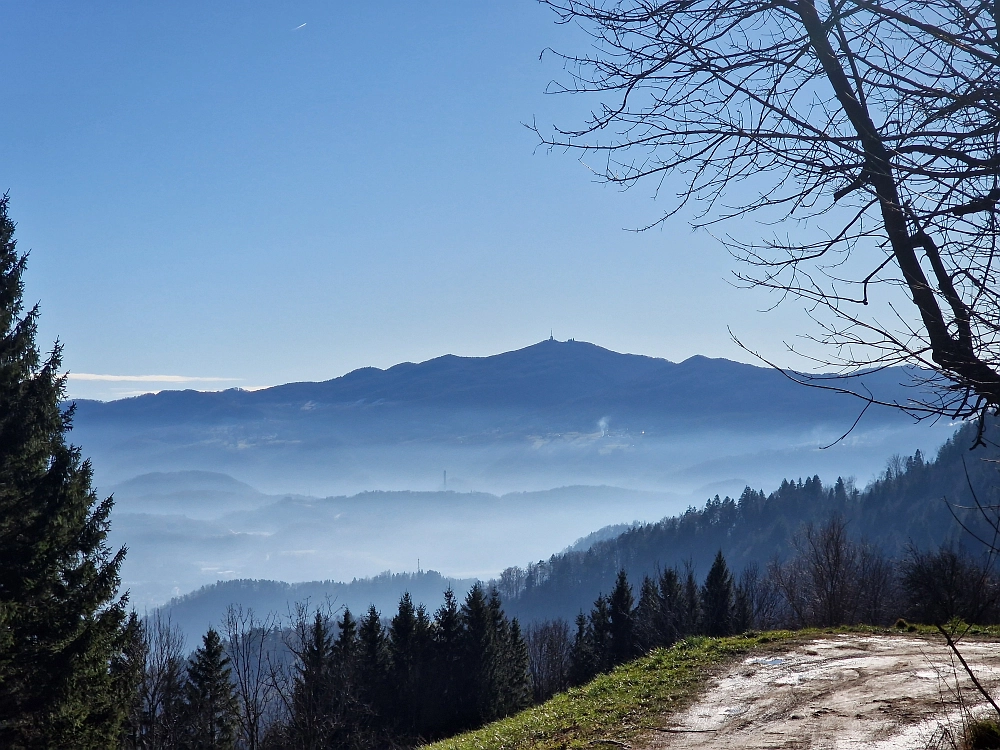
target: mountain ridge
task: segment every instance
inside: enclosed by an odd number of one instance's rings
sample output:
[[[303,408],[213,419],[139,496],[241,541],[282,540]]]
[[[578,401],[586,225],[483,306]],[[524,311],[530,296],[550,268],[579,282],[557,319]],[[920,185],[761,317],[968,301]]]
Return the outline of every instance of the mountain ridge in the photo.
[[[446,469],[457,490],[481,489],[500,494],[517,489],[544,489],[567,484],[604,484],[673,491],[720,478],[700,476],[679,488],[678,479],[698,451],[714,457],[773,449],[786,452],[831,443],[850,428],[865,405],[847,396],[802,386],[774,369],[697,355],[678,363],[643,355],[617,353],[588,342],[551,340],[484,358],[446,355],[419,363],[401,363],[385,369],[362,368],[326,381],[290,383],[253,391],[168,391],[109,402],[77,401],[74,437],[102,473],[101,483],[109,485],[139,473],[196,469],[225,471],[269,491],[322,495],[353,494],[366,489],[437,489]],[[947,435],[934,435],[935,446],[903,437],[910,419],[893,408],[870,408],[853,436],[878,442],[879,453],[935,447]],[[903,368],[869,373],[858,380],[884,401],[905,401],[913,395],[911,373]],[[873,469],[863,458],[851,466],[840,450],[835,467],[819,466],[827,473],[863,474]],[[744,474],[745,468],[723,468],[724,479]],[[801,462],[763,479],[797,471]],[[756,472],[744,478],[757,485]]]
[[[554,404],[571,407],[622,403],[624,387],[641,394],[648,407],[668,407],[667,396],[698,397],[702,402],[733,392],[719,386],[737,381],[754,396],[765,388],[778,389],[785,398],[771,404],[782,410],[807,403],[841,403],[833,394],[803,387],[776,370],[725,359],[695,355],[680,362],[634,354],[617,353],[587,342],[566,341],[544,341],[518,350],[485,357],[440,356],[420,363],[403,362],[385,369],[365,367],[325,381],[298,381],[250,391],[235,388],[222,391],[164,391],[109,402],[77,400],[87,419],[100,412],[148,412],[163,404],[176,416],[179,407],[197,404],[213,407],[207,416],[221,408],[252,410],[274,405],[309,404],[342,407],[411,406],[502,408],[551,408]],[[908,394],[900,380],[913,381],[910,373],[902,367],[858,376],[891,396]],[[658,397],[661,401],[647,402],[651,397]]]

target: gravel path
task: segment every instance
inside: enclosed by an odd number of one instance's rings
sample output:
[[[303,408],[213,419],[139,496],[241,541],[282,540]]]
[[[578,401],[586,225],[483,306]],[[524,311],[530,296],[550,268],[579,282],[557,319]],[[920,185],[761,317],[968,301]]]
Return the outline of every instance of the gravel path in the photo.
[[[647,743],[634,745],[649,750],[764,748],[887,750],[954,747],[948,736],[961,726],[963,713],[981,713],[985,704],[941,641],[905,636],[866,636],[846,635],[818,639],[787,651],[749,658],[714,680],[705,695],[690,709],[672,717]],[[964,642],[962,652],[987,687],[1000,688],[1000,643]]]

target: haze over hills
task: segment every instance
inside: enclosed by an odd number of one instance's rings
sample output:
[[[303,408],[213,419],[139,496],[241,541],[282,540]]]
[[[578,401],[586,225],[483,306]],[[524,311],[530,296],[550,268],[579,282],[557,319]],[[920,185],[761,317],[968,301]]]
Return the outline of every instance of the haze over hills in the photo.
[[[855,477],[864,485],[893,453],[932,452],[952,433],[952,425],[916,425],[895,410],[873,408],[846,440],[822,450],[850,427],[861,408],[858,400],[798,385],[774,370],[698,356],[681,363],[613,352],[584,342],[545,341],[521,350],[484,358],[441,357],[421,364],[404,363],[383,371],[369,367],[323,383],[295,383],[259,391],[167,392],[107,403],[79,402],[73,439],[96,464],[100,491],[116,493],[111,542],[131,547],[122,572],[135,604],[145,608],[219,579],[350,580],[389,571],[438,570],[445,576],[490,578],[513,561],[540,559],[607,525],[657,520],[717,493],[738,495],[745,486],[773,487],[787,476]],[[864,382],[879,398],[904,401],[913,394],[900,370],[875,373]]]
[[[321,498],[296,495],[265,495],[225,475],[199,471],[144,475],[114,488],[116,501],[110,538],[111,545],[130,547],[122,569],[123,585],[131,590],[131,601],[141,609],[156,606],[170,598],[220,580],[262,578],[296,582],[323,579],[344,581],[373,576],[384,571],[440,570],[461,578],[488,578],[514,560],[545,556],[598,528],[623,519],[657,519],[684,503],[669,494],[605,487],[573,487],[500,496],[471,492],[376,492]]]
[[[383,370],[368,367],[325,382],[288,384],[251,392],[236,389],[220,392],[170,391],[111,402],[79,401],[73,438],[94,461],[102,488],[143,473],[200,470],[224,472],[271,493],[352,494],[366,490],[437,490],[446,488],[501,493],[583,484],[602,484],[687,494],[721,482],[735,492],[745,484],[765,485],[797,473],[854,474],[867,480],[891,453],[936,448],[953,429],[947,425],[913,427],[911,419],[890,409],[871,409],[850,437],[827,451],[818,450],[849,429],[862,407],[856,399],[798,385],[772,369],[697,356],[680,363],[637,355],[619,354],[585,342],[549,340],[512,352],[481,358],[446,356],[418,364],[405,363]],[[880,397],[905,403],[913,394],[905,369],[867,375],[865,385]]]

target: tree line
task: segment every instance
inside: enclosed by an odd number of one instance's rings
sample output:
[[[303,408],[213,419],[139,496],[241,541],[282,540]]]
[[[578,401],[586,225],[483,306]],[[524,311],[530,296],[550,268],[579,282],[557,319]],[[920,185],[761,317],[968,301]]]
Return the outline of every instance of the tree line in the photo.
[[[166,620],[155,617],[143,625],[135,662],[139,677],[127,720],[124,748],[361,748],[414,746],[425,740],[447,736],[520,710],[531,702],[529,656],[517,620],[506,617],[498,593],[475,584],[460,603],[452,590],[445,591],[444,604],[432,615],[404,593],[395,614],[385,622],[374,606],[358,619],[346,608],[337,615],[298,606],[291,628],[280,628],[274,615],[261,620],[238,608],[230,608],[221,636],[211,628],[191,658],[185,658],[181,633]]]
[[[667,647],[690,635],[723,636],[758,630],[866,624],[883,626],[910,621],[943,625],[956,618],[972,623],[1000,622],[1000,579],[995,570],[993,553],[977,556],[960,547],[944,545],[928,551],[911,546],[901,558],[888,557],[878,546],[851,538],[847,521],[835,515],[822,524],[807,524],[793,539],[793,554],[785,561],[774,559],[764,568],[751,563],[737,576],[732,573],[722,552],[717,552],[710,570],[699,585],[692,565],[665,569],[643,576],[636,595],[625,571],[620,569],[610,594],[599,594],[588,613],[579,612],[572,628],[564,618],[531,623],[526,632],[535,700],[542,700],[656,648]]]

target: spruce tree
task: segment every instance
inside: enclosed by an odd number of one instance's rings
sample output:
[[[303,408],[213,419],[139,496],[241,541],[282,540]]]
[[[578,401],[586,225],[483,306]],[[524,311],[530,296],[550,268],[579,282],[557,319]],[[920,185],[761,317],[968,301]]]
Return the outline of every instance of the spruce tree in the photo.
[[[221,638],[214,629],[210,628],[203,638],[203,645],[197,649],[189,666],[184,690],[185,728],[184,746],[189,750],[230,750],[235,747],[236,735],[236,716],[237,704],[229,664]]]
[[[116,683],[116,665],[127,659],[130,640],[126,625],[125,597],[116,598],[124,549],[112,554],[106,543],[112,499],[99,501],[93,489],[91,466],[65,438],[72,425],[73,408],[62,409],[66,379],[61,373],[61,346],[57,343],[44,361],[35,342],[39,310],[37,304],[25,313],[22,300],[26,255],[17,255],[13,223],[8,215],[8,197],[0,197],[0,747],[104,748],[115,745],[128,704]]]
[[[529,652],[517,618],[512,618],[506,630],[506,640],[502,662],[504,670],[504,695],[502,712],[498,715],[510,715],[530,705],[532,696]]]
[[[370,716],[380,716],[389,706],[388,664],[389,660],[385,631],[381,623],[381,615],[372,604],[361,619],[358,626],[357,682],[359,698]]]
[[[679,573],[674,567],[662,571],[659,578],[658,587],[660,608],[657,629],[661,645],[670,646],[682,637],[684,625],[684,614],[686,610],[684,602],[684,590]]]
[[[294,745],[305,750],[318,750],[327,746],[327,741],[332,729],[330,719],[333,708],[332,660],[334,648],[326,618],[318,610],[311,625],[306,629],[304,641],[297,650],[297,662],[292,694],[289,734]]]
[[[345,607],[341,619],[337,621],[338,634],[333,644],[331,677],[333,705],[332,722],[332,731],[328,745],[332,747],[348,746],[350,738],[359,738],[362,727],[361,717],[366,711],[359,694],[358,674],[359,650],[358,624],[349,609]]]
[[[130,613],[125,633],[126,637],[126,645],[124,654],[113,662],[113,677],[118,691],[117,700],[124,710],[124,719],[120,731],[118,743],[119,747],[128,749],[141,747],[144,724],[142,692],[142,686],[148,661],[148,651],[143,625],[134,611]]]
[[[432,680],[429,698],[427,721],[430,731],[435,734],[445,733],[457,727],[462,655],[461,650],[462,629],[457,600],[450,586],[444,593],[444,602],[435,613],[432,628]]]
[[[680,614],[681,633],[684,637],[698,632],[701,621],[701,601],[693,567],[689,561],[685,566],[685,573],[682,596],[682,610]]]
[[[733,626],[733,580],[721,550],[719,550],[704,583],[701,596],[703,625],[702,630],[706,635],[718,637],[731,634]]]
[[[345,607],[341,619],[337,622],[338,634],[334,646],[335,659],[339,668],[348,673],[352,671],[357,650],[358,628],[357,623],[349,608]]]
[[[647,574],[643,579],[638,603],[634,612],[634,626],[637,649],[644,652],[648,652],[664,644],[661,636],[659,627],[662,617],[662,605],[657,584]]]
[[[335,693],[340,696],[339,702],[345,705],[356,698],[357,687],[355,683],[357,674],[359,641],[358,636],[358,625],[349,608],[345,607],[342,616],[337,622],[337,636],[333,644],[332,663],[333,684]]]
[[[608,598],[610,643],[610,666],[621,664],[631,659],[635,654],[635,641],[633,608],[634,600],[631,586],[628,581],[625,570],[620,570],[617,577],[615,586],[611,594]]]
[[[460,703],[462,707],[461,721],[464,726],[475,726],[493,718],[495,709],[496,683],[494,651],[496,647],[493,613],[482,585],[477,582],[469,591],[461,608],[462,638],[461,648],[464,691]]]
[[[395,702],[394,715],[405,733],[419,733],[423,705],[427,699],[423,687],[425,657],[429,649],[430,623],[423,606],[415,607],[410,594],[406,591],[400,599],[397,614],[392,618],[389,629],[389,648],[392,680]]]
[[[592,645],[594,660],[595,673],[602,673],[608,671],[612,666],[612,648],[609,600],[602,594],[596,599],[589,618],[588,635]]]
[[[493,713],[489,720],[511,714],[524,707],[530,695],[530,677],[527,647],[520,630],[520,625],[517,619],[509,620],[504,612],[499,592],[493,587],[488,602],[493,631],[491,656],[493,663],[491,670],[493,677]]]
[[[576,631],[569,655],[569,683],[573,686],[578,686],[586,683],[597,674],[596,657],[587,616],[581,610],[575,619]]]

